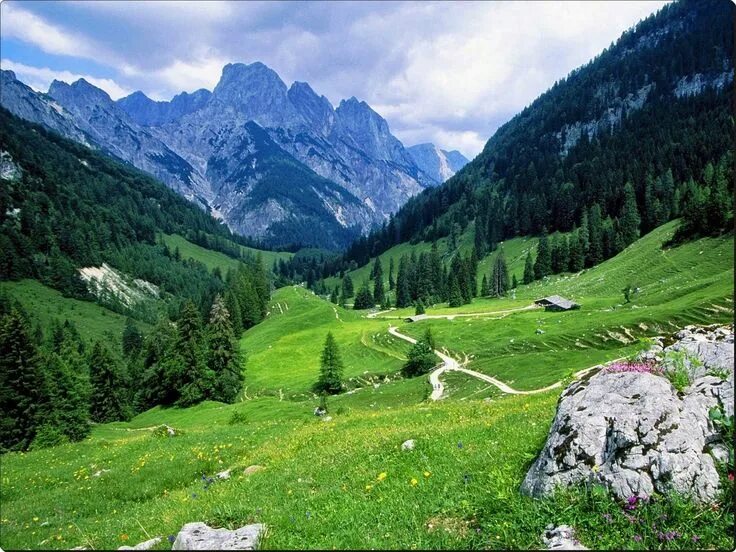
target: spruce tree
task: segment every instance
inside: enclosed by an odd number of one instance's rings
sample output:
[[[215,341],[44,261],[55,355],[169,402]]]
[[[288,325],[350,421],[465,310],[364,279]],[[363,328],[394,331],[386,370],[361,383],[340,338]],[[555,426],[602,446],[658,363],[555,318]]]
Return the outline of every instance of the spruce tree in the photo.
[[[209,339],[208,356],[208,367],[213,372],[214,382],[212,393],[208,398],[229,403],[234,401],[242,387],[241,359],[238,348],[238,343],[233,333],[229,313],[222,298],[218,295],[215,299],[210,312],[209,323],[207,330]]]
[[[516,289],[518,286],[518,280],[516,275],[515,272],[512,276],[512,283],[511,287],[512,289]]]
[[[353,306],[354,310],[360,310],[373,308],[375,305],[374,299],[372,295],[368,286],[368,282],[366,280],[359,290],[355,297]]]
[[[601,216],[601,207],[596,203],[590,209],[588,220],[588,230],[587,235],[589,243],[586,259],[586,266],[594,266],[600,263],[603,259],[603,222]]]
[[[406,256],[402,256],[399,265],[396,284],[396,308],[404,308],[410,306],[412,302],[409,285],[408,276],[408,260]]]
[[[39,407],[45,400],[42,394],[44,380],[37,347],[32,337],[30,324],[19,305],[11,306],[10,312],[0,319],[0,450],[26,450],[35,436],[40,417]]]
[[[121,365],[107,346],[97,340],[93,347],[89,358],[91,391],[90,404],[90,414],[93,421],[103,423],[129,419],[131,412],[127,399],[126,379]]]
[[[236,294],[232,289],[228,289],[225,293],[225,305],[230,315],[230,320],[233,332],[236,337],[240,337],[243,332],[243,328],[242,319],[243,319],[239,301]]]
[[[385,300],[385,295],[382,276],[382,271],[380,268],[380,264],[378,264],[378,270],[376,271],[376,275],[374,283],[374,288],[373,299],[374,303],[383,304]],[[375,262],[380,263],[380,259],[377,258]]]
[[[532,257],[531,250],[529,250],[527,256],[525,260],[525,264],[523,276],[523,284],[531,284],[534,280],[534,265]]]
[[[449,289],[448,307],[454,308],[463,305],[463,298],[457,276],[452,271],[449,275],[448,289]]]
[[[127,318],[122,337],[122,349],[124,357],[133,357],[138,355],[143,345],[143,335],[131,318]]]
[[[508,271],[503,249],[500,249],[494,260],[491,278],[489,285],[489,294],[492,296],[499,297],[505,295],[509,287],[509,280]]]
[[[408,354],[408,359],[402,368],[401,373],[406,377],[414,377],[428,373],[437,363],[437,358],[434,353],[431,343],[433,340],[430,332],[429,337],[427,334],[413,345]]]
[[[396,284],[394,274],[395,276],[395,268],[394,259],[392,256],[390,259],[388,279],[389,290],[392,291],[395,289]]]
[[[481,288],[481,292],[480,292],[482,297],[486,297],[490,295],[490,289],[487,276],[484,274],[482,279]]]
[[[177,325],[177,335],[175,351],[174,367],[177,372],[176,386],[179,396],[175,404],[181,406],[189,406],[201,402],[211,393],[214,382],[214,374],[206,366],[205,338],[199,312],[191,301],[187,301],[183,307]]]
[[[582,241],[579,235],[579,229],[571,233],[569,249],[568,270],[571,272],[578,272],[584,268],[585,258],[583,250]]]
[[[330,296],[330,301],[334,304],[338,304],[339,300],[339,286],[336,285],[332,292]]]
[[[551,274],[552,273],[551,260],[551,251],[548,237],[546,229],[543,229],[542,234],[539,241],[536,261],[534,267],[534,273],[535,279],[541,279]]]
[[[337,343],[332,333],[328,332],[321,357],[320,374],[317,382],[314,387],[314,392],[319,393],[336,394],[341,392],[343,388],[342,380],[344,367],[341,358]]]
[[[354,296],[354,289],[353,282],[350,276],[347,273],[342,280],[342,293],[345,298],[348,299]]]
[[[624,187],[624,203],[619,221],[621,234],[624,243],[624,247],[634,242],[639,236],[639,228],[641,220],[638,210],[633,187],[629,182]]]
[[[421,298],[417,300],[415,311],[415,315],[418,315],[425,314],[425,307],[423,302]]]

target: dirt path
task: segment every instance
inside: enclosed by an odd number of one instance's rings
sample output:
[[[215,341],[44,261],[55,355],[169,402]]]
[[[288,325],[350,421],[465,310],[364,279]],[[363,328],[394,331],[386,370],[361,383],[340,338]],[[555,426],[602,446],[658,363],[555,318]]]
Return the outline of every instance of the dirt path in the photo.
[[[495,315],[506,315],[514,312],[518,312],[530,310],[539,309],[540,307],[534,304],[518,308],[495,311],[480,312],[474,313],[460,313],[441,315],[423,315],[423,319],[443,319],[452,320],[461,317],[471,317]],[[382,314],[390,312],[397,309],[392,308],[392,309],[370,313],[365,316],[368,318],[377,318]],[[394,316],[380,316],[381,319],[402,319],[406,317]]]
[[[545,392],[562,386],[562,380],[543,388],[527,391],[517,390],[497,379],[482,373],[465,368],[464,365],[468,363],[467,356],[465,362],[461,365],[458,361],[449,356],[444,352],[435,349],[434,353],[443,361],[443,365],[432,371],[429,375],[429,380],[433,390],[430,396],[431,400],[435,401],[441,399],[444,392],[444,385],[439,377],[446,371],[454,371],[461,372],[491,384],[503,392],[508,394],[521,395],[531,395]],[[394,336],[410,343],[415,344],[417,340],[399,332],[397,328],[393,326],[389,326],[388,332]],[[602,368],[604,365],[596,365],[579,371],[573,374],[574,379],[579,378],[591,371]],[[615,362],[623,359],[622,357],[609,362]]]

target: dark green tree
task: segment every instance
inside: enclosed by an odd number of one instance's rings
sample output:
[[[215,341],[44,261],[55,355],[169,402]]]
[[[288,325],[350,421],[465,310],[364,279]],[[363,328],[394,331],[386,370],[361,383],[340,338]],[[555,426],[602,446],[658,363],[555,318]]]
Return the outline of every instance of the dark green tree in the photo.
[[[44,379],[37,347],[32,337],[30,323],[19,305],[14,305],[8,314],[0,318],[0,447],[4,450],[26,450],[33,440],[39,424],[39,408],[46,399],[43,395]]]
[[[360,310],[373,308],[375,305],[374,299],[372,295],[368,286],[368,282],[366,280],[359,290],[355,297],[354,302],[354,310]]]
[[[396,286],[396,308],[404,308],[411,305],[412,301],[409,285],[408,264],[408,259],[406,256],[402,256],[399,263]]]
[[[127,318],[122,337],[122,349],[124,357],[133,357],[138,355],[142,348],[143,344],[143,335],[131,318]]]
[[[328,332],[321,357],[320,374],[318,379],[314,387],[314,392],[319,393],[336,394],[341,392],[343,388],[343,383],[342,381],[344,368],[343,364],[336,340],[331,332]]]
[[[229,403],[233,402],[242,388],[242,363],[237,341],[233,333],[229,313],[222,298],[218,295],[213,303],[210,313],[209,322],[207,330],[209,340],[208,355],[208,369],[213,372],[214,382],[212,393],[208,398]]]
[[[129,419],[131,415],[131,410],[128,400],[127,383],[121,363],[113,354],[108,347],[99,341],[95,341],[89,359],[91,392],[90,403],[90,414],[93,421],[103,423]]]
[[[196,307],[191,301],[187,301],[182,308],[177,324],[177,335],[173,368],[177,371],[175,379],[178,396],[176,404],[180,406],[190,406],[200,402],[210,395],[214,386],[214,373],[206,366],[206,343],[200,315]]]
[[[423,302],[421,298],[417,300],[415,310],[415,315],[418,315],[425,314],[425,307]]]
[[[534,271],[535,279],[541,279],[551,274],[552,272],[551,252],[548,235],[547,234],[546,229],[543,229],[539,242],[536,260],[534,266]]]
[[[525,261],[524,273],[523,274],[523,284],[529,284],[534,281],[534,264],[531,252],[531,249],[527,254]]]
[[[413,345],[408,354],[408,359],[402,368],[401,373],[406,377],[414,377],[428,373],[437,363],[437,359],[429,343],[423,338]]]
[[[641,220],[637,206],[635,193],[632,184],[627,182],[624,188],[624,202],[619,220],[620,226],[620,230],[624,247],[629,245],[638,239]]]

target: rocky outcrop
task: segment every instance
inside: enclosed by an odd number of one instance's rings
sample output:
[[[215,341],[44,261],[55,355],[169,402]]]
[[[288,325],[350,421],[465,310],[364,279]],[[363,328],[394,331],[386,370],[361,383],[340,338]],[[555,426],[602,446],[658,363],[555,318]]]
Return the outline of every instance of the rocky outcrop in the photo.
[[[716,498],[719,490],[719,475],[715,464],[724,458],[723,436],[710,418],[712,409],[733,415],[733,328],[691,332],[663,351],[685,349],[700,359],[704,369],[691,373],[692,383],[679,394],[665,374],[652,365],[636,367],[638,371],[603,371],[573,383],[562,393],[555,418],[544,448],[528,472],[522,485],[522,492],[537,497],[553,493],[556,488],[590,482],[603,483],[619,499],[675,491],[701,502],[710,502]]]
[[[258,545],[260,539],[265,530],[265,524],[255,524],[247,525],[236,530],[214,529],[201,522],[195,522],[184,525],[178,534],[171,550],[254,550]]]
[[[122,546],[117,549],[119,550],[149,550],[158,545],[162,541],[162,537],[156,537],[149,540],[140,543],[134,546]]]
[[[469,162],[460,152],[454,150],[449,152],[444,150],[439,149],[436,145],[429,143],[424,143],[407,148],[408,152],[421,171],[430,178],[435,184],[439,185],[447,180]]]

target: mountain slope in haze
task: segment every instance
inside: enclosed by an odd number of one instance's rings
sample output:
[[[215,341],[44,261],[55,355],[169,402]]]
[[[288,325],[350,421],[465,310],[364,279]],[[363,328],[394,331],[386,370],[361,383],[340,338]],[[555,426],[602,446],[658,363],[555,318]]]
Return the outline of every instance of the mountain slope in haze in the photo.
[[[469,161],[458,150],[448,151],[442,150],[433,144],[429,143],[423,143],[407,148],[407,150],[417,165],[422,171],[433,179],[437,184],[441,184],[447,180],[466,165]]]
[[[713,168],[730,166],[727,157],[734,149],[731,104],[733,96],[733,36],[734,4],[720,0],[682,0],[669,4],[622,35],[618,41],[587,64],[570,73],[504,125],[490,139],[481,153],[441,187],[428,190],[407,202],[384,229],[354,243],[345,259],[361,263],[401,241],[433,240],[447,235],[458,225],[462,230],[475,218],[479,245],[493,247],[503,238],[558,230],[567,231],[584,222],[595,209],[596,223],[609,228],[611,236],[629,231],[621,220],[626,209],[632,215],[625,184],[630,182],[641,223],[637,229],[644,233],[708,200],[728,204],[727,196],[733,189],[733,180]]]
[[[215,89],[179,94],[169,102],[155,102],[139,91],[114,103],[107,94],[81,79],[71,85],[55,81],[46,95],[37,93],[16,80],[12,72],[3,72],[2,105],[15,114],[115,156],[152,174],[183,195],[223,219],[233,231],[259,238],[272,245],[283,245],[296,238],[300,244],[338,248],[346,246],[357,236],[382,223],[411,197],[441,181],[418,167],[413,157],[391,133],[386,121],[365,103],[351,97],[334,108],[324,96],[317,95],[307,83],[295,82],[289,88],[274,71],[259,62],[227,64]],[[257,198],[251,196],[258,181],[272,179],[274,154],[281,157],[278,181],[288,184],[289,194],[284,194],[285,186],[258,186]],[[228,158],[246,159],[250,166],[224,161]]]

